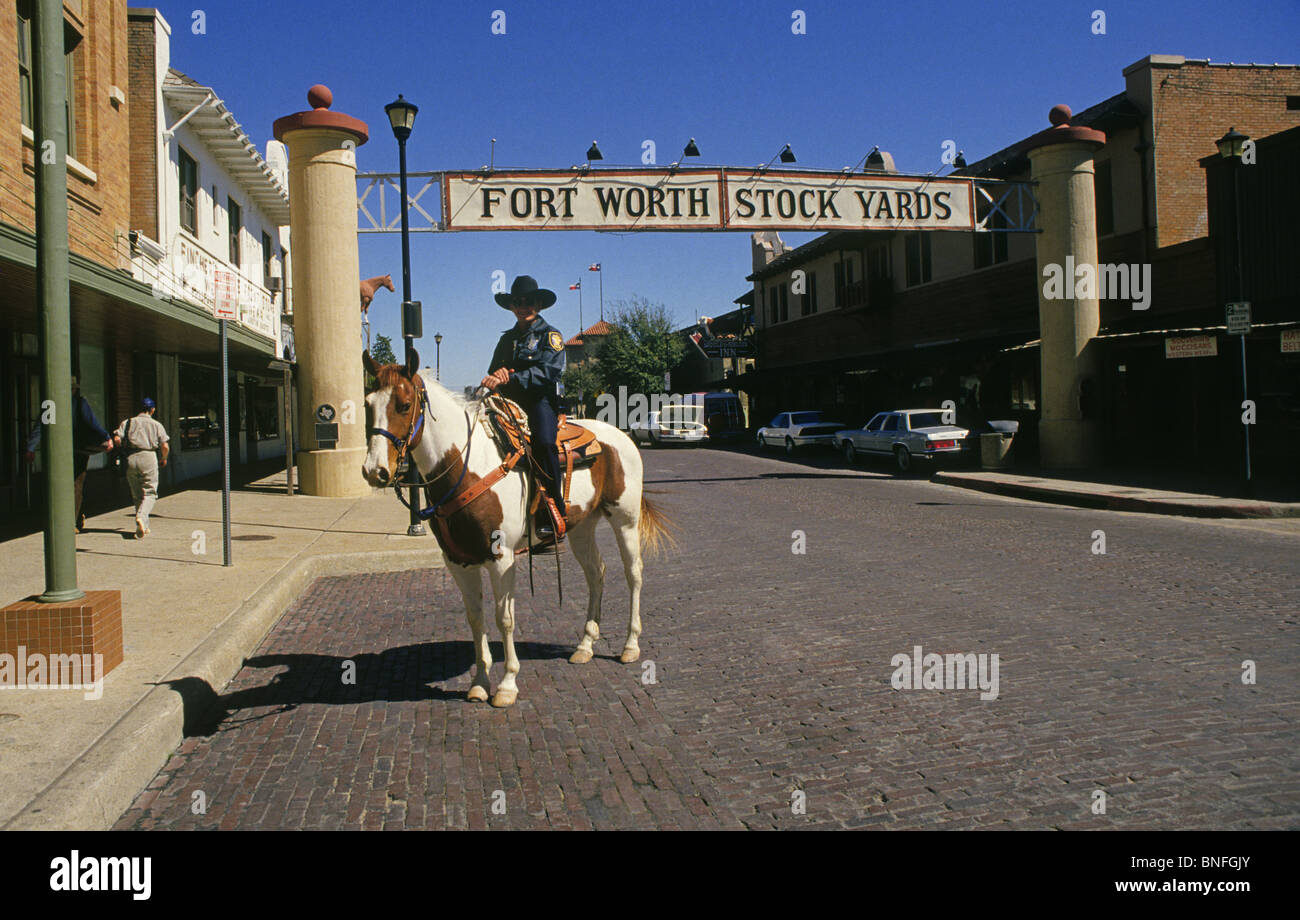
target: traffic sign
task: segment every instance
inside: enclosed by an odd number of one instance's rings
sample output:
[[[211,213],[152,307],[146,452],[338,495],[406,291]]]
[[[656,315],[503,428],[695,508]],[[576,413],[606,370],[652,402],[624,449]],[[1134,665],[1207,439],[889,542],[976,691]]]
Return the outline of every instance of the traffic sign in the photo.
[[[217,269],[214,273],[214,314],[219,319],[238,319],[238,280],[235,272]]]
[[[1235,302],[1226,304],[1226,319],[1227,333],[1231,335],[1244,335],[1249,333],[1251,328],[1250,302]]]

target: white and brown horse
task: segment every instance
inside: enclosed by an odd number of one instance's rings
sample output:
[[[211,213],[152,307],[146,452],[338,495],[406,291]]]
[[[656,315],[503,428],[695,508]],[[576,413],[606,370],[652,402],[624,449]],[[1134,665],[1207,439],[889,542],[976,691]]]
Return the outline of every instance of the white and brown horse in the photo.
[[[493,706],[510,706],[517,698],[516,676],[519,668],[513,641],[516,550],[527,546],[529,520],[523,462],[505,476],[495,472],[503,465],[504,456],[479,415],[479,403],[455,396],[433,381],[422,381],[412,365],[377,365],[368,353],[362,355],[366,367],[379,381],[377,390],[366,397],[372,433],[362,472],[369,484],[388,487],[403,453],[408,451],[425,484],[427,504],[454,507],[484,479],[492,485],[442,520],[430,519],[449,569],[461,590],[474,643],[476,668],[466,699],[485,702],[490,696],[489,670],[492,663],[484,621],[480,568],[487,567],[505,656],[505,675],[491,699]],[[639,658],[642,545],[653,551],[667,535],[666,518],[643,496],[641,455],[631,438],[613,426],[596,420],[574,421],[594,432],[602,448],[591,466],[573,471],[566,512],[568,541],[588,583],[589,595],[583,635],[569,661],[581,664],[591,660],[599,629],[605,568],[596,543],[596,526],[602,518],[610,521],[622,558],[629,590],[629,628],[620,660],[629,664]]]

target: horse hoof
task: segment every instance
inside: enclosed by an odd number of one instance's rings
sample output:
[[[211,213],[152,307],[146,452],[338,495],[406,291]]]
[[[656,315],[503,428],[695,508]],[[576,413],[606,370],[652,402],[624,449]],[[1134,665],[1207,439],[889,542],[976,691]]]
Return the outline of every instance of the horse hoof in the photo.
[[[640,656],[639,648],[625,648],[620,657],[620,662],[626,664],[636,662]]]
[[[578,649],[569,657],[569,662],[575,664],[585,664],[592,660],[593,654],[591,650]]]
[[[467,701],[474,702],[486,702],[488,699],[488,692],[486,688],[480,685],[473,685],[466,694]]]
[[[513,689],[498,689],[491,701],[492,706],[499,708],[505,708],[515,704],[517,697],[517,690]]]

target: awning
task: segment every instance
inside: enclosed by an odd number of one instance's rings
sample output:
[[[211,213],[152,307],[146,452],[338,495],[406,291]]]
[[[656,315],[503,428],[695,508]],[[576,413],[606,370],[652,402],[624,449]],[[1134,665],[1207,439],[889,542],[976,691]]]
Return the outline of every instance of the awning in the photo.
[[[185,124],[197,135],[214,158],[240,185],[263,214],[277,227],[290,224],[289,196],[280,176],[263,158],[257,148],[212,88],[201,85],[174,69],[170,69],[162,85],[162,96],[180,118],[200,106]],[[204,105],[210,96],[212,101]]]

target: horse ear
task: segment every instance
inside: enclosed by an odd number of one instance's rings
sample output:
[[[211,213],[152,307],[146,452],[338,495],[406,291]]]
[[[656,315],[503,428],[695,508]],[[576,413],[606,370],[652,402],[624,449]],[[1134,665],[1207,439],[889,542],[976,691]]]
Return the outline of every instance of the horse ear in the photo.
[[[363,350],[363,366],[368,372],[376,377],[379,377],[379,368],[368,350]]]
[[[419,357],[417,352],[413,347],[407,348],[407,362],[403,373],[409,378],[414,377],[418,370],[419,366]]]

